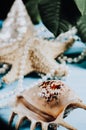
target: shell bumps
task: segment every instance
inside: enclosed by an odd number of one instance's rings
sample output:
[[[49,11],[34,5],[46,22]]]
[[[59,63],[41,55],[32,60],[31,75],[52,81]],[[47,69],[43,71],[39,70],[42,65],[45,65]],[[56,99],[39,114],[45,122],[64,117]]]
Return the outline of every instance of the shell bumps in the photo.
[[[75,92],[63,82],[59,80],[48,80],[41,83],[40,83],[36,86],[32,87],[27,90],[23,91],[20,95],[17,96],[15,102],[12,107],[13,109],[10,119],[9,124],[11,125],[15,116],[18,115],[18,120],[16,125],[16,129],[18,129],[25,119],[28,119],[31,123],[30,130],[35,130],[35,128],[38,123],[41,125],[42,129],[43,130],[48,130],[48,127],[52,126],[54,130],[55,129],[60,125],[70,130],[76,130],[75,128],[66,122],[64,120],[65,117],[68,116],[69,112],[74,109],[78,108],[82,108],[86,110],[86,106],[82,101],[75,93]]]

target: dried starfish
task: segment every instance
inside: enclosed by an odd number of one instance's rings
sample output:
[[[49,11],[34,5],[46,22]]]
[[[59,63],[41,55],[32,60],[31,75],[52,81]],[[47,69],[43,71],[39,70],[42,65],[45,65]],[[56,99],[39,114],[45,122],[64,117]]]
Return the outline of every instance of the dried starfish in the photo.
[[[26,42],[30,36],[31,37],[35,32],[35,31],[33,27],[32,21],[31,20],[23,3],[22,0],[15,0],[11,8],[9,13],[8,14],[6,19],[3,23],[3,27],[0,31],[0,57],[2,57],[7,54],[11,53],[18,48],[24,44],[26,44]],[[6,73],[6,69],[5,68],[1,67],[3,68],[0,68],[0,74],[2,73]],[[8,68],[9,70],[9,64],[3,64],[4,67],[5,65],[8,66],[7,70]],[[2,65],[1,61],[0,62]]]
[[[38,85],[28,89],[29,90],[26,90],[17,96],[14,104],[12,99],[12,104],[13,102],[12,110],[12,114],[10,118],[9,124],[11,125],[15,116],[18,115],[18,120],[16,125],[16,129],[18,129],[21,124],[22,124],[25,119],[28,119],[31,123],[30,130],[34,130],[37,124],[40,123],[42,128],[42,130],[47,130],[49,125],[53,126],[57,126],[58,127],[60,125],[70,130],[76,130],[74,127],[67,123],[63,120],[67,115],[68,117],[69,112],[74,109],[78,108],[82,108],[86,110],[86,105],[84,104],[83,103],[81,99],[76,95],[74,91],[63,82],[59,80],[50,80],[38,84]]]
[[[40,72],[45,74],[50,73],[52,69],[55,69],[55,72],[53,76],[62,76],[66,74],[67,72],[67,71],[64,67],[60,66],[59,65],[55,60],[56,57],[58,56],[70,47],[74,41],[74,39],[71,39],[63,43],[57,43],[57,41],[46,41],[41,39],[35,40],[34,35],[35,35],[35,31],[34,27],[26,10],[24,5],[21,0],[16,0],[13,5],[9,14],[5,22],[1,31],[1,36],[0,43],[1,41],[0,52],[0,62],[2,63],[6,63],[12,65],[11,69],[10,70],[2,79],[5,83],[10,83],[14,81],[19,78],[19,75],[21,68],[20,69],[21,62],[20,62],[22,58],[25,46],[32,38],[31,45],[30,43],[28,50],[28,55],[26,61],[22,61],[26,63],[25,66],[24,75],[31,73],[33,71]],[[3,36],[5,35],[5,31],[6,33],[6,40]],[[9,31],[6,31],[7,29]],[[9,35],[7,35],[8,32]]]
[[[34,38],[31,42],[29,46],[27,60],[26,58],[25,64],[26,62],[25,66],[24,75],[26,75],[34,71],[39,72],[45,74],[52,72],[50,71],[54,69],[55,69],[55,72],[53,76],[63,76],[67,74],[67,69],[63,67],[65,66],[60,65],[56,62],[55,58],[65,51],[67,49],[73,44],[74,40],[75,39],[71,39],[67,41],[64,43],[58,43],[54,41],[52,42],[53,41],[48,41],[40,39],[36,39]],[[18,79],[19,74],[20,70],[21,60],[23,55],[24,47],[26,45],[22,45],[18,48],[17,48],[13,51],[0,56],[0,62],[11,64],[12,66],[11,70],[3,77],[3,81],[6,83],[10,83],[16,80],[17,79]],[[16,48],[16,45],[15,46]],[[10,48],[11,50],[11,47]]]

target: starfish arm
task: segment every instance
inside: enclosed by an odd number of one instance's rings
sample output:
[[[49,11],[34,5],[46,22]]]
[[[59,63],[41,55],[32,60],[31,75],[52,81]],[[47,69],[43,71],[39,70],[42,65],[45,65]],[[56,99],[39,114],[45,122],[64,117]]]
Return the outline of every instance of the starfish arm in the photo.
[[[50,56],[45,53],[45,50],[42,50],[39,46],[35,46],[37,47],[31,48],[33,49],[29,51],[31,63],[32,63],[32,66],[36,72],[40,72],[45,74],[49,73],[53,70],[55,70],[55,72],[53,76],[62,76],[66,74],[67,74],[67,70],[64,66],[60,65]]]
[[[48,73],[52,73],[53,70],[55,72],[51,75],[54,77],[61,77],[67,75],[68,71],[66,67],[62,65],[57,63],[54,59],[50,59],[47,57],[44,58],[44,63],[42,59],[42,62],[40,64],[41,67],[40,67],[38,71],[46,74]]]
[[[14,64],[13,63],[11,68],[5,76],[3,76],[2,80],[4,81],[2,82],[8,83],[8,84],[12,82],[16,79],[17,79],[17,78],[19,74],[18,75],[19,66],[19,62],[14,61],[16,62]]]
[[[38,42],[41,42],[39,43],[38,44],[41,49],[42,52],[44,50],[45,53],[50,56],[54,58],[54,59],[63,53],[71,47],[74,43],[74,39],[72,38],[71,38],[67,40],[62,42],[56,40],[56,39],[52,41],[45,40],[41,39],[39,40],[38,38]],[[35,47],[35,43],[37,47],[37,45],[36,42],[37,44],[36,40],[34,45]]]
[[[65,41],[62,43],[56,41],[55,40],[53,44],[55,45],[52,45],[53,57],[55,58],[62,54],[63,53],[71,47],[74,43],[74,39],[72,38],[70,39],[69,39],[66,41]]]
[[[6,83],[10,83],[14,82],[14,81],[19,79],[19,74],[20,70],[19,66],[20,66],[18,61],[14,61],[16,62],[12,65],[11,70],[1,79]],[[24,75],[25,75],[33,71],[33,70],[30,65],[31,64],[26,64],[28,65],[25,65]]]
[[[3,25],[2,29],[0,31],[0,56],[7,55],[8,53],[12,53],[15,50],[20,48],[18,47],[20,47],[25,44],[26,44],[27,40],[33,35],[36,33],[35,28],[34,30],[34,26],[29,15],[23,2],[21,1],[23,0],[15,0],[7,16],[7,17],[4,22]]]

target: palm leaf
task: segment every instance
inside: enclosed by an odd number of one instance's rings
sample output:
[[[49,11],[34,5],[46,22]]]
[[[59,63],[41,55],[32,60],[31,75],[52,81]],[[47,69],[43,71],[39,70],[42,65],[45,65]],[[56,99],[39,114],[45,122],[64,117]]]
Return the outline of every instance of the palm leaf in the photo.
[[[66,20],[72,24],[72,25],[76,24],[77,20],[81,17],[81,13],[77,6],[77,5],[74,0],[61,0],[61,17],[65,20]]]
[[[60,33],[68,30],[70,26],[71,24],[71,26],[76,24],[77,20],[80,18],[81,14],[74,0],[52,0],[54,1],[50,0],[41,0],[39,4],[39,11],[43,22],[48,29],[56,36]]]
[[[25,3],[28,13],[29,14],[31,18],[33,23],[35,24],[39,23],[40,19],[39,11],[38,8],[38,4],[39,0],[29,0],[25,1]]]
[[[76,4],[82,15],[85,15],[86,13],[86,0],[73,0],[77,3]]]
[[[84,15],[78,20],[80,21],[78,21],[76,26],[78,30],[78,34],[84,43],[85,41],[86,43],[86,15]]]
[[[63,19],[60,19],[59,28],[57,34],[58,35],[61,33],[68,31],[72,26],[69,22]]]
[[[48,29],[56,36],[57,34],[58,29],[60,20],[60,12],[61,4],[61,0],[52,0],[54,1],[50,0],[45,0],[41,2],[40,1],[38,8],[39,6],[39,11],[43,22]]]

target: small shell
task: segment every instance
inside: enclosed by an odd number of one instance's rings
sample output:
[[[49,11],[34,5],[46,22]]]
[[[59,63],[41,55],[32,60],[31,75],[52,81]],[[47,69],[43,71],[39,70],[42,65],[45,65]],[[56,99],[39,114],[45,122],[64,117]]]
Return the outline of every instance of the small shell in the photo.
[[[40,84],[29,89],[24,91],[24,92],[17,97],[14,105],[13,110],[9,123],[10,124],[12,123],[15,116],[16,115],[18,115],[18,121],[16,125],[17,130],[18,129],[22,122],[27,118],[31,123],[30,130],[34,130],[37,124],[40,123],[42,128],[42,130],[47,130],[49,126],[54,128],[52,129],[55,129],[60,125],[68,129],[72,130],[76,130],[76,129],[67,123],[63,120],[67,115],[68,117],[68,113],[72,110],[77,108],[81,108],[86,109],[86,105],[82,103],[82,102],[78,96],[74,93],[75,92],[63,82],[59,80],[50,80],[40,83]]]

